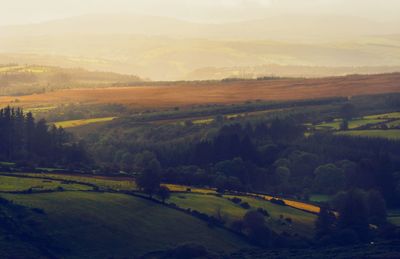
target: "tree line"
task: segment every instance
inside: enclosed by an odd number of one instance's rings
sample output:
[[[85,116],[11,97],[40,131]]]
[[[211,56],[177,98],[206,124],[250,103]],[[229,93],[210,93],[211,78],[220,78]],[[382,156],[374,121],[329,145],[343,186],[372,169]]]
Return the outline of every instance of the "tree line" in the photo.
[[[31,165],[49,166],[60,165],[77,165],[84,162],[87,158],[83,146],[78,143],[73,142],[71,135],[65,132],[64,128],[59,128],[55,126],[49,126],[44,119],[36,121],[31,112],[26,113],[20,108],[7,107],[0,110],[0,157],[2,161],[18,162],[22,164]]]

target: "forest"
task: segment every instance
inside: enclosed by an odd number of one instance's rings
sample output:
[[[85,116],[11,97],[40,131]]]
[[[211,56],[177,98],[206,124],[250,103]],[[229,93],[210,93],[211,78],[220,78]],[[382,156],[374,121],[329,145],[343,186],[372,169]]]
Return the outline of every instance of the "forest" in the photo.
[[[0,110],[0,157],[2,161],[12,161],[28,167],[35,165],[41,166],[72,165],[78,166],[87,160],[84,149],[79,143],[72,140],[72,136],[63,129],[52,126],[50,128],[45,120],[36,121],[31,113],[24,113],[22,109],[7,107]]]

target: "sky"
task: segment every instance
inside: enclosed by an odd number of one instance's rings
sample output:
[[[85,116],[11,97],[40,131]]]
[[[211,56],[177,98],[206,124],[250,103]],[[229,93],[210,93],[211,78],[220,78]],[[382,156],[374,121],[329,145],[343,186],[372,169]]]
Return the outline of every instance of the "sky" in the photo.
[[[164,16],[197,22],[223,22],[265,18],[271,15],[292,14],[308,15],[313,14],[326,14],[358,16],[377,21],[397,20],[400,12],[400,0],[111,0],[0,0],[0,25],[6,25],[34,23],[63,18],[88,14],[122,13],[145,14],[159,16]]]

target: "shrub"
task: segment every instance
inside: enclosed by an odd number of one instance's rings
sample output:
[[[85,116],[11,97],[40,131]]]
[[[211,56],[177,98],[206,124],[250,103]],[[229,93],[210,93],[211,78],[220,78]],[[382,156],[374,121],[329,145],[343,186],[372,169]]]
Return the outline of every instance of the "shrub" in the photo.
[[[246,209],[250,209],[251,206],[246,202],[243,202],[239,205],[243,208]]]
[[[339,231],[335,236],[334,241],[339,245],[351,245],[355,244],[359,242],[359,238],[357,234],[354,230],[350,229],[346,229]]]
[[[264,216],[266,217],[270,217],[270,215],[267,210],[266,210],[262,208],[258,208],[257,211],[258,212]]]
[[[241,232],[243,228],[243,221],[241,220],[236,220],[231,223],[231,228],[236,231]]]
[[[271,203],[283,206],[286,206],[286,204],[283,200],[279,199],[272,198],[270,201]]]
[[[232,198],[229,200],[236,204],[238,204],[242,202],[242,200],[240,198],[236,197]]]
[[[39,214],[45,214],[45,211],[43,209],[39,208],[32,208],[32,211]]]

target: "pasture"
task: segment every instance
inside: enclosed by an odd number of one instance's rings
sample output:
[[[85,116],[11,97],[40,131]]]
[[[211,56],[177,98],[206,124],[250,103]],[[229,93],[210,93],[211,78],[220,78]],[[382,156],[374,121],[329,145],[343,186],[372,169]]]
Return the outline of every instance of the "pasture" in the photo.
[[[349,121],[348,128],[350,129],[354,129],[363,126],[371,124],[377,124],[386,121],[386,119],[374,119],[362,118],[358,118],[360,119],[356,119]],[[319,124],[316,127],[316,129],[324,129],[339,130],[342,122],[342,119],[336,119],[332,122],[327,122]]]
[[[34,191],[39,191],[58,190],[62,187],[62,190],[81,191],[92,190],[93,188],[89,186],[74,183],[70,183],[65,181],[60,181],[41,179],[15,177],[0,175],[0,192],[19,192],[31,190]]]
[[[400,78],[400,72],[391,74],[371,75],[355,75],[343,77],[320,78],[314,79],[287,79],[265,80],[240,80],[229,82],[211,81],[211,82],[157,83],[140,86],[130,87],[84,88],[67,89],[18,97],[18,106],[25,107],[48,106],[63,104],[119,104],[139,108],[161,108],[181,106],[188,106],[206,104],[219,104],[240,103],[252,100],[294,100],[320,98],[337,96],[348,97],[348,96],[400,92],[398,85]],[[0,101],[1,107],[12,104],[16,97],[10,96],[1,96]]]
[[[113,120],[117,118],[115,117],[106,117],[102,118],[96,118],[86,119],[74,120],[55,122],[49,124],[53,124],[57,127],[67,128],[71,128],[76,127],[83,126],[91,124],[98,123],[108,122]]]
[[[137,257],[145,253],[156,250],[168,249],[182,243],[195,242],[203,245],[212,251],[216,252],[223,251],[227,252],[250,246],[238,236],[219,228],[209,228],[205,222],[183,213],[143,199],[121,194],[109,193],[64,192],[23,195],[9,194],[2,194],[1,197],[11,200],[15,203],[33,208],[43,209],[46,215],[36,218],[44,232],[49,234],[61,249],[55,252],[59,258],[128,258]]]
[[[361,137],[380,138],[385,138],[395,140],[399,140],[400,138],[400,130],[392,129],[388,129],[390,130],[360,130],[344,131],[338,132],[335,134],[341,135],[356,136]]]
[[[82,183],[85,183],[97,186],[101,190],[129,191],[135,190],[138,188],[132,178],[124,177],[114,177],[92,176],[74,175],[51,173],[23,173],[19,175],[28,176],[34,178],[47,178],[64,181],[74,181]]]
[[[333,197],[330,195],[325,195],[313,194],[312,196],[311,194],[309,200],[313,202],[317,202],[318,203],[322,202],[326,202],[330,201]]]
[[[180,207],[187,209],[189,208],[206,214],[210,216],[216,216],[219,212],[227,222],[228,226],[234,221],[242,219],[245,214],[248,210],[244,209],[240,205],[228,200],[228,198],[239,197],[243,202],[247,202],[251,207],[250,209],[262,208],[268,211],[271,217],[267,221],[268,226],[272,229],[280,233],[285,232],[293,234],[297,233],[304,236],[312,236],[313,232],[313,226],[316,216],[310,213],[305,212],[286,206],[277,205],[265,200],[242,196],[224,195],[222,198],[214,195],[190,194],[180,194],[173,194],[169,201],[176,204]],[[288,223],[285,219],[290,218],[291,223]]]

